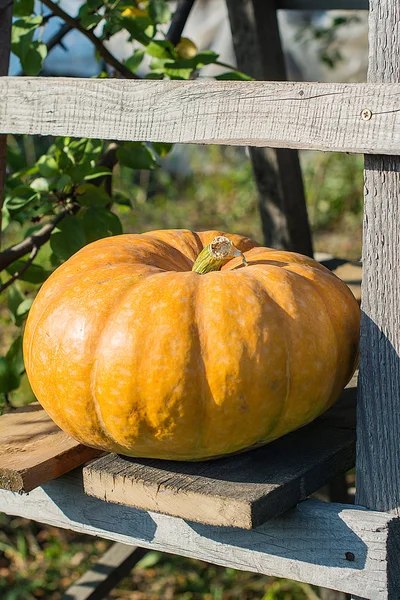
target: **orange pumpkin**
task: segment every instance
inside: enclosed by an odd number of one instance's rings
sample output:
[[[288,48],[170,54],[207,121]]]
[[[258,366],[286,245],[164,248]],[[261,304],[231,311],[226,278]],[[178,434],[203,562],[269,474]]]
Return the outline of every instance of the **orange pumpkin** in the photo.
[[[86,445],[134,456],[182,460],[198,460],[240,451],[258,444],[264,444],[313,420],[332,405],[355,370],[358,354],[359,306],[346,285],[316,261],[298,254],[264,248],[248,238],[211,231],[199,233],[183,230],[169,230],[106,238],[86,246],[55,271],[41,289],[31,309],[23,338],[26,369],[35,395],[56,423],[65,431]]]

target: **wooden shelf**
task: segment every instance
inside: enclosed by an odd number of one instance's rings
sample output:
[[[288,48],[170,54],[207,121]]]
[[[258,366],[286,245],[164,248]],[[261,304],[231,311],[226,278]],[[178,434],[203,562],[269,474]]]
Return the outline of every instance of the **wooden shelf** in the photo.
[[[20,493],[27,492],[81,465],[87,461],[102,454],[97,450],[86,447],[78,443],[58,428],[39,404],[35,403],[0,417],[0,488]]]
[[[351,468],[355,460],[355,422],[356,388],[354,379],[337,404],[320,418],[306,427],[255,450],[217,460],[193,463],[143,459],[132,459],[114,454],[110,454],[93,461],[83,469],[84,490],[88,494],[106,501],[162,513],[209,525],[227,526],[252,529],[286,511],[330,481],[334,476]]]

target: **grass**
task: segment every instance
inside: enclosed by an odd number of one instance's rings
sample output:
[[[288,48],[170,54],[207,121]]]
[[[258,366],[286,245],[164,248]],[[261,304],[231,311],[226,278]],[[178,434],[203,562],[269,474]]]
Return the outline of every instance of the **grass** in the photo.
[[[117,170],[114,185],[114,195],[121,203],[116,208],[128,233],[162,228],[217,229],[245,234],[262,242],[262,234],[258,212],[257,192],[250,163],[244,149],[213,147],[206,148],[187,146],[175,150],[167,161],[169,169],[134,174],[125,168]],[[2,515],[0,521],[0,600],[59,600],[64,590],[86,570],[109,546],[109,542]],[[317,600],[319,592],[310,586],[209,565],[203,562],[151,552],[109,596],[114,599],[150,600]],[[304,152],[301,156],[309,213],[316,250],[351,259],[359,258],[361,250],[362,178],[362,157],[348,155]],[[4,300],[0,305],[1,350],[7,348],[19,329],[13,325]],[[20,389],[9,395],[15,407],[29,402],[34,398],[25,377]],[[9,232],[5,245],[16,241],[20,236],[18,226]],[[46,265],[49,254],[44,248],[39,255],[39,262]],[[23,289],[31,294],[32,287],[24,283]]]

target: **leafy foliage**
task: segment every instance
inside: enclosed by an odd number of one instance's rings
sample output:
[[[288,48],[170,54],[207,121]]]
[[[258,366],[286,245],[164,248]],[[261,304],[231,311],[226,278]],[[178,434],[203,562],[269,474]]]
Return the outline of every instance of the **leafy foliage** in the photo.
[[[47,257],[45,264],[35,254],[32,259],[18,258],[6,267],[1,276],[0,285],[7,289],[9,315],[16,328],[22,328],[36,291],[54,269],[85,245],[103,237],[122,233],[123,227],[115,209],[118,205],[128,210],[132,205],[129,199],[112,194],[112,182],[113,168],[117,162],[123,170],[133,172],[151,172],[156,170],[171,150],[172,144],[149,144],[137,141],[122,143],[116,148],[101,140],[77,139],[62,137],[53,139],[50,144],[41,141],[42,149],[37,159],[35,146],[29,154],[26,150],[27,138],[10,138],[7,160],[9,176],[6,183],[4,204],[2,210],[2,230],[8,238],[8,232],[20,230],[25,240],[42,231],[43,225],[58,220],[47,239],[39,244],[41,256],[45,253]],[[172,17],[168,0],[87,0],[80,6],[77,16],[67,15],[67,22],[72,23],[92,40],[96,40],[94,50],[99,61],[102,54],[102,44],[124,30],[132,43],[132,53],[122,64],[115,59],[107,70],[99,66],[99,77],[114,76],[119,64],[121,71],[128,69],[134,76],[158,79],[188,79],[196,76],[203,65],[218,64],[219,55],[211,51],[199,51],[191,40],[182,38],[175,48],[165,35],[165,29]],[[47,47],[42,40],[52,14],[47,5],[28,0],[16,0],[14,4],[14,21],[12,31],[12,52],[19,58],[23,73],[32,77],[41,73],[47,54]],[[19,332],[9,349],[0,360],[0,393],[7,394],[17,388],[24,370],[20,355],[13,350],[15,344],[21,337]],[[247,77],[232,68],[229,73],[224,73],[221,78],[241,79]],[[8,286],[9,277],[14,277],[18,280]],[[116,157],[107,162],[107,153]]]

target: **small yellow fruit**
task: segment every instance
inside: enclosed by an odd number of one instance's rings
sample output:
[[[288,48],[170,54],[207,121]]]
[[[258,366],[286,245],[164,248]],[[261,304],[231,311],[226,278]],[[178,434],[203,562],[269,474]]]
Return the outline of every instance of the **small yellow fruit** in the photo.
[[[182,37],[176,47],[179,57],[183,59],[190,59],[197,55],[198,49],[194,42],[187,38]]]
[[[139,8],[135,7],[134,7],[126,9],[122,12],[122,16],[134,18],[139,17],[146,17],[148,16],[148,12]]]

